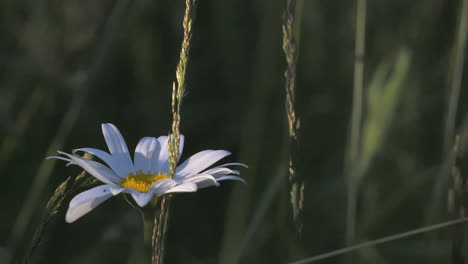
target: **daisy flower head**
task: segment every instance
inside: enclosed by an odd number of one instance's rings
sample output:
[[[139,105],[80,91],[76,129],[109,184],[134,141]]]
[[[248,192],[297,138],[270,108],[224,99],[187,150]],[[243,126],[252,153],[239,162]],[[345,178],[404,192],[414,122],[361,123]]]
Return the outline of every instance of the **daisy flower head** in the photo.
[[[52,156],[47,158],[65,160],[70,165],[78,165],[103,184],[81,193],[74,197],[70,202],[66,217],[67,223],[72,223],[93,209],[106,200],[121,193],[127,193],[131,195],[138,206],[143,207],[155,196],[160,196],[171,193],[194,192],[201,188],[212,186],[219,186],[219,181],[226,180],[237,180],[246,183],[242,178],[238,177],[239,171],[227,168],[234,165],[247,166],[241,163],[228,163],[208,169],[211,165],[232,153],[225,150],[204,150],[190,157],[177,167],[173,179],[169,174],[169,165],[168,136],[152,137],[144,137],[138,143],[132,160],[125,141],[119,130],[112,123],[102,124],[102,131],[110,153],[98,149],[90,148],[82,148],[75,150],[91,154],[103,161],[105,164],[91,160],[87,160],[58,150],[62,156]],[[184,135],[180,135],[179,160],[184,144]]]

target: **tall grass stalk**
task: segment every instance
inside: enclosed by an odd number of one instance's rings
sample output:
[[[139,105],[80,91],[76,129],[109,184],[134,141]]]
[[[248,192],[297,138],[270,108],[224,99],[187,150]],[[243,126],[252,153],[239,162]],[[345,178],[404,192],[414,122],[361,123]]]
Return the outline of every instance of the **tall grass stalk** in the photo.
[[[461,218],[453,220],[420,228],[411,230],[406,232],[400,233],[374,240],[368,241],[351,246],[329,252],[308,258],[288,263],[291,264],[304,264],[326,259],[334,257],[355,251],[361,249],[368,247],[374,246],[393,241],[408,237],[425,233],[443,228],[445,228],[464,223],[468,222],[468,218]]]
[[[450,173],[451,165],[451,153],[450,149],[452,145],[452,140],[454,137],[455,124],[459,98],[461,89],[465,56],[466,45],[468,34],[468,0],[464,0],[459,4],[461,5],[459,19],[458,31],[452,55],[452,63],[450,68],[449,77],[450,92],[448,100],[447,114],[445,118],[445,122],[443,144],[443,152],[445,156],[441,166],[439,174],[433,185],[433,196],[428,204],[426,214],[427,222],[434,221],[440,213],[444,193],[447,187],[448,174]]]
[[[359,194],[359,189],[366,173],[371,163],[383,145],[385,139],[399,104],[405,81],[409,71],[410,61],[410,53],[403,48],[398,55],[394,63],[384,62],[379,66],[367,88],[366,101],[366,114],[363,120],[358,157],[353,157],[353,162],[349,171],[345,171],[348,182],[348,195],[347,222],[351,231],[347,230],[347,242],[350,243],[355,239],[356,233],[356,216],[357,198]]]
[[[366,2],[368,0],[357,0],[356,15],[355,53],[354,72],[353,97],[350,134],[346,158],[345,171],[344,173],[347,177],[347,204],[346,227],[346,241],[348,245],[355,239],[356,229],[356,214],[358,190],[359,184],[356,179],[357,168],[356,165],[359,161],[359,157],[360,151],[359,147],[361,143],[361,133],[363,105],[363,91],[364,69],[365,41]]]
[[[297,39],[300,35],[300,20],[296,21],[296,14],[303,11],[296,8],[296,0],[287,0],[286,8],[283,15],[284,19],[282,28],[283,30],[283,50],[285,54],[287,65],[285,73],[286,83],[285,85],[286,95],[285,101],[286,105],[286,111],[288,122],[290,147],[289,164],[290,198],[293,211],[293,216],[296,227],[299,234],[301,233],[302,229],[301,214],[302,216],[304,197],[304,183],[302,177],[297,174],[297,155],[299,143],[299,138],[300,120],[297,114],[295,101],[296,79],[296,70],[298,58],[298,46]]]
[[[185,81],[186,70],[189,59],[190,45],[192,37],[192,27],[195,15],[196,0],[185,0],[185,11],[183,21],[184,34],[181,47],[179,61],[176,70],[176,81],[173,85],[172,94],[172,113],[173,117],[172,126],[172,131],[169,137],[169,171],[172,178],[175,174],[178,156],[179,156],[180,134],[181,105],[184,94],[186,84]],[[165,238],[167,233],[171,195],[166,195],[161,199],[159,216],[154,219],[153,233],[152,237],[153,243],[152,258],[152,262],[159,264],[164,263],[165,247]]]
[[[466,116],[462,127],[455,138],[454,145],[451,151],[454,159],[450,159],[451,165],[448,193],[448,211],[450,219],[454,219],[466,216],[468,207],[466,193],[467,179],[465,175],[466,172],[462,170],[463,166],[462,166],[466,151],[468,135],[468,118]],[[464,227],[455,226],[452,230],[451,260],[453,264],[460,264],[464,263],[463,243],[464,243]]]
[[[459,159],[461,154],[460,150],[460,137],[461,136],[457,135],[454,144],[453,151],[457,157],[454,161],[451,171],[450,176],[450,184],[448,192],[448,213],[451,218],[455,218],[464,217],[466,213],[465,192],[466,181],[465,180],[461,173],[459,166],[457,166],[457,159]],[[454,227],[452,231],[452,241],[451,260],[453,264],[460,264],[464,263],[463,250],[462,248],[464,228],[456,228]]]
[[[455,127],[456,113],[458,105],[462,82],[466,46],[468,34],[468,0],[462,0],[460,12],[460,18],[456,40],[456,44],[454,48],[453,57],[453,64],[451,70],[452,70],[450,80],[450,94],[449,98],[446,118],[445,122],[443,150],[447,152],[452,145],[453,134]]]
[[[120,29],[120,25],[132,0],[119,0],[114,6],[105,27],[101,43],[98,47],[95,58],[89,69],[87,77],[84,81],[79,79],[74,85],[76,93],[58,128],[56,135],[53,139],[46,152],[45,157],[50,156],[55,154],[57,150],[62,148],[72,129],[79,115],[88,91],[94,85],[106,59],[110,53],[112,46],[116,43],[115,39]],[[32,217],[35,212],[41,196],[47,184],[55,164],[55,160],[43,160],[41,163],[37,173],[32,182],[31,188],[22,207],[19,212],[11,232],[9,242],[10,247],[15,251],[18,241],[23,237]]]

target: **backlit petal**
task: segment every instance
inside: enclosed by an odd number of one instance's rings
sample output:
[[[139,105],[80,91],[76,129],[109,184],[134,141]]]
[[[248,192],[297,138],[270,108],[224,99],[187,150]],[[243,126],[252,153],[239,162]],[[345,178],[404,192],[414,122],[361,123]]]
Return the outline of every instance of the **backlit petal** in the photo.
[[[72,160],[74,164],[81,167],[97,179],[104,183],[111,184],[118,184],[121,180],[119,176],[115,172],[103,165],[97,162],[90,160],[85,160],[74,156],[64,152],[59,151],[59,153],[66,156]]]
[[[138,206],[143,207],[147,205],[148,203],[152,198],[154,194],[150,192],[145,193],[141,193],[137,191],[133,191],[132,190],[131,195],[135,201],[138,205]]]
[[[160,147],[159,154],[158,158],[156,162],[152,164],[152,172],[163,172],[167,173],[168,171],[168,136],[160,136],[158,139],[159,145]]]
[[[243,178],[236,176],[228,175],[224,175],[226,176],[217,177],[216,179],[217,181],[230,180],[235,180],[243,182],[245,184],[247,184],[245,180]]]
[[[212,181],[213,183],[213,185],[218,185],[216,178],[214,176],[207,174],[198,174],[193,176],[185,178],[183,181],[184,183],[187,182],[191,182],[196,183],[204,181]]]
[[[103,134],[111,155],[117,161],[115,162],[121,163],[123,167],[127,169],[126,174],[135,172],[133,164],[125,141],[122,135],[118,129],[112,124],[108,123],[106,124],[102,124],[102,130]]]
[[[171,179],[164,179],[155,183],[151,188],[150,192],[151,192],[159,196],[163,194],[171,188],[177,185],[177,182]]]
[[[125,164],[119,162],[119,160],[114,158],[113,156],[106,152],[98,149],[92,148],[82,148],[74,150],[77,151],[82,151],[93,155],[105,162],[110,168],[116,172],[116,174],[123,178],[128,175],[128,174],[132,168],[128,168]]]
[[[207,168],[221,159],[231,154],[230,152],[223,150],[206,150],[197,153],[186,160],[181,165],[177,167],[176,174],[175,178],[179,180],[194,175]]]
[[[180,135],[179,150],[177,161],[179,161],[180,158],[183,151],[185,141],[185,137],[184,135]]]
[[[152,167],[152,163],[156,162],[158,160],[159,152],[159,143],[157,139],[153,137],[144,137],[138,143],[135,151],[134,162],[135,170],[142,170],[144,174],[150,172]]]
[[[171,188],[167,191],[165,192],[166,194],[169,193],[188,192],[194,192],[198,189],[196,184],[191,182],[186,182],[188,183],[184,183]]]
[[[69,224],[73,222],[93,209],[106,200],[113,196],[111,189],[116,189],[116,187],[107,185],[101,185],[81,193],[76,196],[72,199],[70,203],[69,208],[66,214],[66,220]]]

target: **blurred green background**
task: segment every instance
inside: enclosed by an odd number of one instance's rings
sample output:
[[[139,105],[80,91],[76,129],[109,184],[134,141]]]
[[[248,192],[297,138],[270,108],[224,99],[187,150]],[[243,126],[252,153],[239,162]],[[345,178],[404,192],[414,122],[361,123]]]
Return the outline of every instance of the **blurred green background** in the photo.
[[[241,176],[249,183],[223,182],[221,187],[204,189],[196,193],[177,195],[173,201],[167,247],[167,263],[285,263],[346,246],[347,192],[350,182],[356,186],[356,233],[352,243],[389,235],[448,220],[447,197],[452,161],[450,148],[456,130],[464,136],[463,121],[468,110],[464,61],[464,37],[466,43],[466,1],[444,0],[369,0],[367,4],[362,130],[359,157],[352,157],[363,166],[345,165],[350,132],[355,56],[356,2],[305,0],[303,4],[296,95],[297,111],[301,119],[298,173],[305,180],[304,229],[298,239],[292,219],[287,170],[288,154],[288,134],[285,108],[284,71],[286,66],[282,46],[282,15],[287,1],[271,0],[199,0],[187,76],[187,89],[182,108],[181,132],[187,137],[182,160],[203,149],[225,149],[234,153],[224,161],[247,163],[250,169],[241,169]],[[1,180],[0,205],[0,263],[6,263],[14,254],[19,255],[31,239],[47,201],[57,186],[69,176],[80,173],[79,167],[66,168],[64,163],[44,159],[59,149],[67,152],[80,147],[106,148],[99,125],[108,121],[119,126],[131,150],[141,137],[167,135],[171,124],[171,90],[181,42],[184,1],[116,0],[0,0],[0,176]],[[72,225],[64,222],[65,206],[51,221],[33,258],[33,263],[142,263],[142,226],[139,214],[119,196],[106,202]],[[449,263],[453,233],[461,234],[459,229],[444,229],[325,260],[320,263]],[[448,119],[454,120],[452,132],[446,125]],[[462,90],[448,101],[456,86]],[[457,161],[463,175],[463,158]],[[449,114],[452,105],[456,113]]]

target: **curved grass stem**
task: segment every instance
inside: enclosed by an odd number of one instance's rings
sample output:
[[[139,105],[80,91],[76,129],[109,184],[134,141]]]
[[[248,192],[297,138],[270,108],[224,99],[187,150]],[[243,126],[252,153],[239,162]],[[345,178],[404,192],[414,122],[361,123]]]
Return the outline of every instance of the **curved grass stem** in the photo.
[[[368,241],[351,246],[329,252],[308,258],[288,263],[291,264],[304,264],[326,259],[334,257],[348,253],[354,251],[368,247],[374,246],[385,243],[404,238],[432,231],[439,229],[444,228],[463,223],[468,222],[468,218],[461,218],[454,220],[432,225],[424,227],[393,235],[374,240]]]

